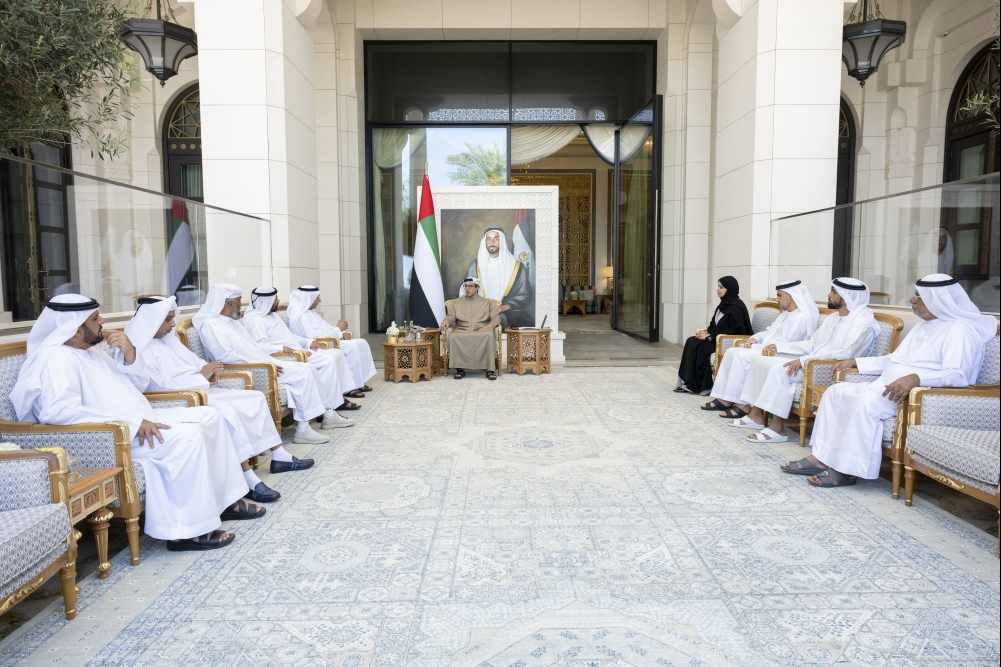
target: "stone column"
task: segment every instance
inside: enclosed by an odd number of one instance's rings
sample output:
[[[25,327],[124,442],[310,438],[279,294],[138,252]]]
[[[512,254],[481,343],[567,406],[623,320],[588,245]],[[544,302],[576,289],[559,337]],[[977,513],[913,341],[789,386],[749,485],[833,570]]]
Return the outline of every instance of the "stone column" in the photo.
[[[238,12],[229,0],[196,0],[196,28],[198,33],[203,147],[203,173],[205,202],[266,218],[271,224],[258,223],[230,214],[208,211],[206,223],[210,281],[233,281],[248,290],[255,285],[273,283],[286,296],[290,287],[318,281],[316,120],[314,110],[312,40],[297,16],[299,3],[280,0],[242,0]]]
[[[716,2],[719,51],[716,90],[716,143],[712,237],[712,275],[732,274],[740,280],[742,294],[750,299],[770,296],[777,278],[802,278],[818,299],[826,294],[830,273],[834,215],[813,216],[802,224],[783,224],[781,234],[772,235],[774,218],[830,206],[835,203],[838,116],[841,74],[841,35],[843,3],[826,0],[759,0],[744,4],[739,17]]]

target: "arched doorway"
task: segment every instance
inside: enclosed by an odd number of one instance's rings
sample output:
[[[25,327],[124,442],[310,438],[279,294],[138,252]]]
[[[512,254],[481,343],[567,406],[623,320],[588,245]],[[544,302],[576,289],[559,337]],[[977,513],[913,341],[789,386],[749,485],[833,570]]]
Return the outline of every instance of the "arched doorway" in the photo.
[[[203,202],[202,180],[200,106],[199,86],[195,84],[180,93],[171,104],[166,114],[162,131],[164,164],[164,188],[167,193],[181,196]]]
[[[162,148],[164,176],[164,192],[200,202],[204,200],[202,173],[199,85],[195,84],[180,92],[168,108],[162,130]],[[204,229],[205,225],[204,210],[181,199],[173,199],[165,212],[166,234],[169,244],[166,253],[166,292],[177,295],[179,304],[186,305],[208,277],[204,260],[206,256]],[[186,290],[178,291],[183,285]]]
[[[840,102],[836,194],[836,205],[847,204],[854,200],[856,156],[856,126],[853,113],[847,101],[843,97]],[[834,228],[834,244],[832,260],[832,277],[852,275],[852,229],[853,211],[851,206],[835,211]]]
[[[980,307],[997,310],[997,289],[990,304],[977,296],[981,290],[988,296],[990,289],[978,290],[999,273],[998,241],[999,237],[998,208],[995,202],[987,201],[993,195],[983,183],[975,182],[952,187],[943,194],[941,225],[939,236],[939,270],[961,279]],[[949,104],[945,135],[946,141],[943,180],[947,182],[974,179],[998,171],[1001,166],[998,128],[992,123],[987,106],[970,105],[970,100],[998,91],[999,57],[992,43],[980,50],[971,60],[958,79]]]

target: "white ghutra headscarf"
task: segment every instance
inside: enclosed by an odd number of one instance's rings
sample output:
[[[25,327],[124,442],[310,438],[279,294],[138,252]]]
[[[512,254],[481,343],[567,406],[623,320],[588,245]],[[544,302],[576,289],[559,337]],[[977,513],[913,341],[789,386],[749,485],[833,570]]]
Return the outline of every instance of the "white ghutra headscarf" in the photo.
[[[78,294],[68,293],[53,297],[47,304],[30,330],[27,342],[27,355],[9,397],[18,419],[23,420],[32,418],[32,410],[35,402],[41,393],[41,372],[46,360],[45,352],[53,347],[61,345],[74,336],[81,325],[100,308],[97,300]]]
[[[218,317],[224,307],[227,300],[236,298],[242,296],[242,289],[236,285],[224,283],[219,283],[211,286],[205,301],[197,313],[193,316],[193,322],[196,327],[200,327],[202,323],[211,318]]]
[[[137,354],[141,354],[144,348],[152,341],[160,327],[171,312],[175,310],[177,306],[175,297],[151,296],[139,298],[137,309],[133,317],[123,330],[136,349]]]
[[[486,298],[501,301],[509,284],[518,268],[519,262],[509,249],[506,235],[504,231],[498,228],[492,228],[485,231],[481,239],[477,255],[477,271],[481,289],[479,293]],[[486,235],[492,232],[497,233],[499,237],[499,250],[496,256],[491,256],[486,247]]]
[[[963,321],[975,331],[981,343],[985,344],[996,335],[998,321],[993,317],[983,314],[972,301],[958,280],[946,274],[930,274],[916,282],[916,290],[929,311],[938,319],[945,321]]]
[[[290,327],[297,326],[299,321],[305,313],[311,309],[316,300],[320,295],[319,288],[313,285],[302,285],[295,290],[290,294],[287,312]],[[293,331],[298,330],[293,327]]]
[[[818,307],[806,287],[800,280],[790,281],[776,286],[776,291],[783,291],[789,294],[794,301],[798,309],[808,321],[808,331],[811,335],[817,329],[820,319],[820,315]]]
[[[460,284],[458,292],[458,298],[466,298],[464,287],[466,283],[472,283],[476,285],[478,289],[477,295],[482,289],[480,280],[474,277],[466,277]]]

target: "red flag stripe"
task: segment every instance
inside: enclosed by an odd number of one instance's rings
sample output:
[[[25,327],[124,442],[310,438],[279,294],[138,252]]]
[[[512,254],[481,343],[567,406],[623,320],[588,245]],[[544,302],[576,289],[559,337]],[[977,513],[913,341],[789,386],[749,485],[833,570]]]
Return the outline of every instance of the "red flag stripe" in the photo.
[[[426,173],[423,178],[421,197],[417,221],[423,220],[426,217],[434,215],[434,206],[432,198],[429,180]]]

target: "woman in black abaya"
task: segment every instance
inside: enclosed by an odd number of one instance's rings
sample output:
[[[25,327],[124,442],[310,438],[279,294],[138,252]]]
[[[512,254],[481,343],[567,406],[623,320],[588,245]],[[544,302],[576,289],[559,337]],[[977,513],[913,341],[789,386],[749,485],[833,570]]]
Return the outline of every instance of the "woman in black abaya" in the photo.
[[[679,369],[679,379],[675,392],[708,393],[713,385],[711,362],[711,355],[715,352],[716,336],[722,334],[749,335],[753,334],[749,315],[746,306],[739,297],[739,283],[733,276],[725,276],[718,281],[717,292],[720,301],[706,329],[701,329],[686,341]]]

